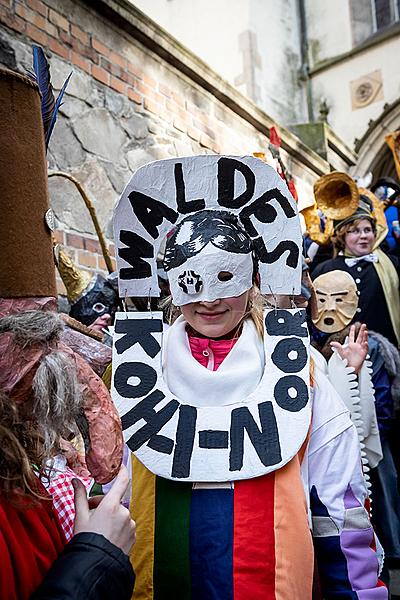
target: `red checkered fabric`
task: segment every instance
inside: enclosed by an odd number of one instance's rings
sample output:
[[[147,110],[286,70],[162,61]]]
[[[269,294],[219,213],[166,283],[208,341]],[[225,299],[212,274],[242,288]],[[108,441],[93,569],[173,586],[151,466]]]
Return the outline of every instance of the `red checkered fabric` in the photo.
[[[69,467],[65,466],[62,471],[53,467],[50,482],[44,478],[42,481],[47,490],[52,497],[54,506],[68,542],[72,538],[75,513],[74,502],[74,490],[72,485],[72,481],[75,477],[80,480],[88,491],[93,483],[93,478],[78,477]]]

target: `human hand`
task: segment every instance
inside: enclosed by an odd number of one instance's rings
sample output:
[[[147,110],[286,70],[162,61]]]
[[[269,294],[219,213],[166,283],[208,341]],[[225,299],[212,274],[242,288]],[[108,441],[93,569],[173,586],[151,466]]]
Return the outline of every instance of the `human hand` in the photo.
[[[106,313],[97,318],[92,324],[88,326],[89,329],[94,330],[100,332],[105,328],[111,325],[112,319],[110,314]]]
[[[84,486],[77,478],[72,481],[76,495],[74,496],[75,510],[74,535],[84,532],[97,533],[102,535],[115,545],[121,549],[125,554],[129,554],[136,538],[136,527],[135,523],[130,516],[129,510],[122,505],[121,501],[126,491],[129,484],[128,470],[122,465],[113,485],[108,494],[89,503]],[[97,507],[91,510],[92,505],[97,505]]]
[[[350,329],[348,341],[346,345],[343,345],[338,342],[331,342],[331,347],[336,350],[341,358],[347,360],[348,366],[353,367],[356,374],[358,374],[368,353],[368,331],[366,325],[362,324],[356,339],[355,338],[355,325],[352,325]]]

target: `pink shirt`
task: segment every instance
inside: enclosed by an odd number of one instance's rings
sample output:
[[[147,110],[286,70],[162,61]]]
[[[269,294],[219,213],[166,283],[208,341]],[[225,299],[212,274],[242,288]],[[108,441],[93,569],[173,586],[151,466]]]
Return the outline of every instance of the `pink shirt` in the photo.
[[[233,347],[238,338],[217,340],[195,337],[189,329],[188,334],[189,343],[192,355],[200,364],[212,371],[216,371]]]

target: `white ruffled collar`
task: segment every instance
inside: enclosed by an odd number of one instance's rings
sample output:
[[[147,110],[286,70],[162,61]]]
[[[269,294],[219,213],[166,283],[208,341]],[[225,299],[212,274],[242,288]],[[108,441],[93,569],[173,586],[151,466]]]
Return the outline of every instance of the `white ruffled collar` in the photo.
[[[244,321],[242,333],[216,372],[209,370],[203,366],[192,356],[187,335],[185,319],[181,316],[168,331],[165,337],[163,374],[168,386],[169,390],[183,402],[196,406],[221,406],[241,402],[246,403],[246,399],[257,387],[263,375],[265,363],[265,358],[263,341],[257,332],[253,322],[249,319]]]

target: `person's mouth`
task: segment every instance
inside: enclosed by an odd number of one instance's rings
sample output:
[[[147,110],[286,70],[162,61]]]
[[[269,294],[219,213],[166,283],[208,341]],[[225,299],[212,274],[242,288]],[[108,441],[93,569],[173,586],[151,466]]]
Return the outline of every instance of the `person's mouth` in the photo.
[[[197,315],[198,315],[203,319],[207,321],[211,321],[216,320],[226,313],[225,309],[224,311],[219,311],[210,313],[197,311]]]

